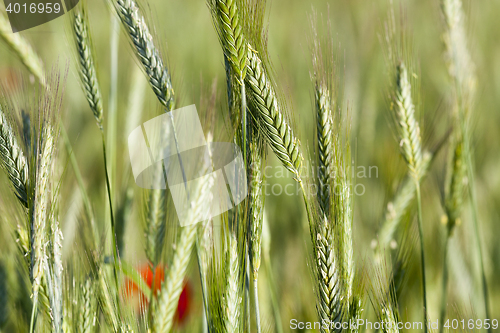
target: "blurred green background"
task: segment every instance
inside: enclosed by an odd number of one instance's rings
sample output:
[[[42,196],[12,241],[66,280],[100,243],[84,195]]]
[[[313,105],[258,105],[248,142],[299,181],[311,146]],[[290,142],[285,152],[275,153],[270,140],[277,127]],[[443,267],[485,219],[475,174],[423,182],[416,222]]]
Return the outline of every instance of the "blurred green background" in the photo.
[[[355,198],[354,239],[357,267],[361,274],[371,263],[371,250],[385,206],[407,171],[389,122],[388,73],[384,58],[384,24],[390,8],[389,1],[344,0],[328,1],[273,0],[268,5],[269,54],[274,66],[276,80],[283,92],[303,147],[312,150],[314,123],[313,86],[310,79],[311,63],[310,48],[312,11],[317,11],[316,23],[323,32],[329,18],[344,85],[344,105],[351,109],[353,156],[358,166],[377,166],[378,177],[358,179],[365,189],[364,194]],[[500,191],[500,24],[498,20],[500,1],[476,0],[465,2],[470,49],[477,67],[478,91],[472,120],[477,193],[482,244],[490,296],[492,318],[500,319],[500,225],[499,221]],[[213,80],[217,79],[218,95],[217,116],[225,112],[225,77],[222,52],[204,0],[151,0],[144,8],[155,29],[172,75],[179,107],[196,103],[200,111],[200,95],[206,94]],[[99,132],[78,82],[74,52],[67,17],[63,17],[21,33],[34,44],[48,70],[54,66],[69,69],[66,85],[63,119],[97,215],[104,216],[105,193]],[[292,317],[303,321],[316,319],[307,248],[310,236],[301,228],[305,213],[300,195],[272,195],[272,184],[293,184],[292,178],[268,178],[270,195],[266,199],[266,212],[272,236],[272,258],[274,278],[277,283],[282,320],[286,331]],[[425,148],[430,148],[441,138],[450,124],[451,85],[443,55],[442,31],[444,26],[438,0],[395,1],[394,8],[398,18],[410,33],[421,90],[418,108]],[[427,264],[429,313],[432,320],[438,317],[440,297],[444,232],[441,201],[447,150],[445,146],[423,186],[423,207]],[[452,304],[474,311],[482,319],[483,313],[479,268],[469,209],[466,204],[461,224],[456,230],[450,245],[449,315],[454,316]],[[143,80],[125,34],[119,32],[117,111],[117,146],[115,186],[115,198],[119,197],[122,182],[133,182],[132,176],[124,171],[128,168],[127,123],[131,90],[138,86],[137,80]],[[107,118],[111,61],[110,44],[115,16],[105,1],[91,0],[88,4],[105,110],[105,123]],[[67,255],[74,240],[73,227],[78,219],[78,191],[73,171],[64,173],[61,214]],[[401,306],[403,319],[416,320],[420,316],[418,244],[415,249]],[[125,258],[133,262],[143,260],[142,235],[136,199],[131,223],[127,224]],[[0,78],[15,80],[19,71],[28,74],[18,59],[10,53],[4,43],[0,43]],[[146,86],[142,117],[143,122],[161,112],[154,94]],[[191,278],[197,294],[194,314],[201,315],[197,270],[193,259]],[[2,174],[0,201],[9,202],[6,177]],[[268,165],[273,166],[271,174],[278,170],[278,161],[269,153]],[[263,321],[272,316],[270,310],[264,306]],[[64,162],[67,157],[62,145],[59,154]],[[407,219],[413,224],[413,212]],[[4,241],[13,241],[8,235]]]

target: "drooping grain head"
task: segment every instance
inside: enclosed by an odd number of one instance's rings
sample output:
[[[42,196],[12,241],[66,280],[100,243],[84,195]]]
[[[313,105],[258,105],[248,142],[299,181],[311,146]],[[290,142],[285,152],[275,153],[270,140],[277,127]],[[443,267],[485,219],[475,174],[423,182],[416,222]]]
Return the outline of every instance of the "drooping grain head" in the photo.
[[[101,93],[99,85],[92,46],[92,40],[90,30],[86,13],[83,8],[80,12],[76,7],[73,11],[72,24],[76,48],[79,67],[80,80],[87,100],[96,120],[98,126],[102,131],[103,110]]]
[[[245,81],[250,95],[250,102],[253,106],[252,110],[253,116],[257,119],[259,128],[265,136],[269,145],[278,158],[287,169],[294,174],[295,179],[300,182],[300,167],[302,160],[302,155],[300,151],[299,142],[293,133],[292,128],[288,125],[271,81],[256,51],[249,48],[248,53],[248,69]]]
[[[128,34],[136,55],[139,60],[142,64],[145,72],[149,80],[151,87],[162,105],[169,111],[173,110],[175,105],[174,92],[171,81],[170,74],[162,59],[160,52],[155,43],[145,20],[134,0],[118,0],[115,5],[116,10],[124,27]]]
[[[28,169],[28,165],[23,151],[17,141],[16,136],[0,104],[0,164],[7,174],[17,196],[23,206],[27,207],[28,205],[27,195]]]

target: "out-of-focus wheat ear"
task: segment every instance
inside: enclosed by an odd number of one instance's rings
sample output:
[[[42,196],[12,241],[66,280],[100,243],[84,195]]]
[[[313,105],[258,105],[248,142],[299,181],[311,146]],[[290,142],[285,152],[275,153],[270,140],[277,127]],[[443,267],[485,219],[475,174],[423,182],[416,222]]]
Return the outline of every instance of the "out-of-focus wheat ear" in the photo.
[[[317,135],[318,157],[317,173],[318,183],[318,199],[321,209],[328,215],[330,208],[330,192],[331,178],[330,180],[331,165],[333,157],[333,127],[332,104],[329,90],[327,86],[317,81],[315,90],[316,112],[317,123],[316,126]]]
[[[114,5],[122,23],[130,38],[132,44],[135,49],[135,53],[142,65],[145,72],[148,77],[151,86],[161,104],[169,111],[173,109],[175,104],[174,91],[172,86],[170,74],[161,57],[159,49],[155,45],[154,41],[143,16],[140,12],[136,2],[132,0],[118,0]]]
[[[451,235],[456,224],[460,224],[459,223],[466,187],[467,177],[466,162],[463,153],[463,143],[462,139],[457,139],[453,145],[453,149],[447,177],[448,177],[447,185],[445,191],[445,207],[447,219],[447,231],[449,235]]]
[[[166,221],[165,206],[166,208],[166,190],[162,189],[154,189],[149,191],[146,195],[145,206],[146,204],[145,213],[145,223],[144,227],[145,233],[145,248],[146,256],[151,263],[155,266],[157,265],[161,257],[165,237]],[[163,163],[156,163],[155,177],[163,177]]]
[[[353,251],[353,237],[352,233],[353,223],[353,215],[352,211],[353,203],[352,182],[350,168],[351,161],[350,140],[350,123],[347,116],[344,121],[339,122],[337,126],[334,130],[339,133],[333,137],[332,148],[333,156],[332,161],[334,170],[331,174],[331,181],[330,186],[334,186],[331,196],[329,216],[322,212],[319,214],[325,214],[324,218],[328,220],[331,226],[336,242],[333,246],[337,252],[338,265],[341,277],[340,280],[348,302],[351,300],[353,290],[354,274],[355,269]]]
[[[398,333],[400,332],[397,325],[398,325],[399,321],[397,316],[395,312],[392,307],[393,306],[383,305],[381,309],[380,310],[379,316],[381,320],[381,321],[385,323],[385,327],[384,332],[387,333]]]
[[[97,305],[95,295],[95,291],[96,293],[94,281],[91,277],[87,277],[80,287],[80,291],[79,300],[81,308],[79,312],[78,325],[79,329],[78,332],[86,333],[90,333],[95,331],[96,324],[97,318]]]
[[[258,273],[261,263],[261,253],[262,231],[264,200],[263,188],[264,176],[262,171],[264,166],[263,146],[262,145],[257,138],[251,141],[249,146],[250,150],[249,166],[250,186],[248,207],[249,207],[248,217],[249,229],[249,241],[248,245],[253,278],[256,282],[258,278]],[[255,135],[257,135],[255,130]]]
[[[79,68],[79,74],[83,89],[87,100],[96,120],[98,127],[102,130],[103,110],[101,93],[98,81],[92,46],[92,40],[87,17],[84,9],[79,11],[75,8],[72,14],[72,25],[77,53]]]
[[[375,250],[377,256],[381,255],[381,252],[387,250],[390,243],[394,238],[396,231],[409,208],[414,201],[416,193],[415,181],[412,175],[407,175],[389,203],[387,204],[378,234],[378,239]],[[435,155],[427,151],[424,152],[420,169],[420,174],[419,178],[421,182],[425,177]]]
[[[192,251],[196,237],[197,225],[190,225],[181,228],[179,238],[175,245],[173,256],[168,265],[169,269],[162,287],[158,302],[158,308],[154,317],[155,322],[154,327],[157,332],[167,333],[171,330],[175,313],[180,295],[183,287],[184,279],[191,256]]]
[[[242,310],[243,306],[243,290],[242,285],[240,282],[245,274],[245,270],[241,270],[246,266],[241,263],[239,254],[237,237],[232,231],[227,239],[228,243],[229,243],[226,249],[227,253],[226,270],[226,277],[225,308],[225,325],[228,332],[242,332],[243,316]]]
[[[44,66],[42,61],[33,49],[29,42],[20,35],[20,33],[13,33],[6,17],[2,14],[0,14],[0,38],[4,40],[11,49],[19,58],[33,76],[44,86],[46,85]]]
[[[286,120],[281,108],[272,83],[256,51],[249,46],[248,51],[247,76],[246,74],[245,81],[249,90],[250,103],[255,107],[251,108],[253,116],[258,121],[258,125],[267,139],[268,143],[278,158],[287,169],[294,174],[295,179],[300,182],[300,166],[303,158],[300,151],[299,142]]]
[[[470,124],[472,104],[474,100],[477,81],[475,71],[475,65],[470,54],[467,41],[465,22],[465,16],[462,7],[462,0],[442,0],[442,9],[445,17],[446,27],[444,39],[449,60],[449,71],[451,76],[454,80],[456,98],[455,105],[457,117],[457,132],[459,132],[462,138],[462,154],[466,163],[466,180],[468,184],[468,193],[471,205],[471,214],[478,253],[481,275],[481,287],[484,301],[485,315],[486,318],[490,317],[489,293],[484,266],[483,254],[481,245],[480,228],[478,217],[478,207],[475,189],[475,181],[473,161],[473,151],[471,147],[471,133]],[[487,332],[492,331],[491,326]],[[443,292],[443,296],[447,295]]]
[[[422,159],[421,138],[419,125],[416,119],[415,112],[415,108],[412,97],[412,90],[408,71],[404,63],[401,62],[397,67],[396,74],[396,89],[394,102],[396,125],[402,153],[413,176],[418,180],[420,166]]]
[[[38,295],[41,285],[44,268],[47,257],[46,253],[47,235],[46,227],[48,215],[48,206],[50,194],[50,176],[55,145],[55,132],[50,123],[45,123],[41,137],[44,140],[39,140],[41,145],[36,166],[36,178],[34,192],[34,204],[31,227],[31,274],[32,284],[33,302],[36,307]]]
[[[24,207],[28,207],[27,193],[28,171],[28,166],[27,161],[23,152],[17,141],[15,134],[10,125],[6,116],[2,111],[2,107],[0,104],[0,165],[6,172],[14,188],[16,196]]]
[[[450,75],[457,83],[457,93],[459,98],[462,99],[463,107],[468,108],[474,97],[477,83],[475,65],[470,54],[467,40],[467,36],[465,22],[465,16],[463,12],[462,0],[442,0],[441,5],[445,23],[446,29],[443,37],[446,49],[446,56],[448,63],[448,70]]]
[[[112,293],[111,287],[107,282],[112,279],[110,278],[105,270],[105,267],[101,266],[97,268],[97,273],[99,289],[98,297],[100,305],[105,319],[108,324],[114,332],[119,332],[120,328],[121,319],[116,305],[114,300],[116,299]]]
[[[50,316],[52,324],[52,328],[53,332],[62,332],[63,326],[63,293],[62,289],[63,285],[62,243],[62,233],[59,227],[59,222],[55,210],[54,205],[52,205],[49,219],[50,225],[48,258],[45,262],[45,275],[50,307]]]
[[[343,312],[345,308],[343,304],[344,294],[341,281],[342,275],[341,270],[337,258],[337,241],[335,240],[334,233],[325,216],[313,229],[316,234],[313,235],[315,271],[317,288],[317,302],[316,307],[321,321],[326,320],[329,322],[338,322],[342,320],[343,316]],[[322,328],[322,332],[331,332],[323,328]]]

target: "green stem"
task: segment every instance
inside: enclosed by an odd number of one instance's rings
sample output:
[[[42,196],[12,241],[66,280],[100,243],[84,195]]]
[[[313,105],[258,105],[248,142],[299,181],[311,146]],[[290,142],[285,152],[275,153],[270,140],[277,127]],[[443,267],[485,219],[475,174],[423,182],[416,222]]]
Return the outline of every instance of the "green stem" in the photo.
[[[482,250],[479,224],[478,220],[477,207],[477,201],[475,193],[475,186],[473,168],[471,154],[469,144],[469,140],[464,140],[465,154],[467,162],[467,167],[468,179],[469,183],[468,190],[471,202],[472,218],[477,246],[478,246],[478,252],[481,272],[482,284],[482,288],[484,300],[485,314],[485,318],[490,318],[489,302],[489,298],[488,289],[484,267],[484,262]],[[464,134],[466,129],[464,122],[462,120],[462,130]],[[487,331],[490,333],[492,332],[491,326]]]
[[[154,294],[155,286],[156,264],[152,264],[154,265],[151,265],[153,271],[152,279],[152,283],[149,295],[148,314],[148,319],[149,327],[153,327],[153,304],[155,296]]]
[[[255,309],[256,323],[257,333],[261,333],[260,314],[259,304],[258,287],[258,279],[257,277],[253,279],[254,289],[254,303]]]
[[[92,233],[94,240],[98,240],[97,232],[95,226],[95,219],[88,195],[84,185],[83,179],[70,141],[62,121],[60,121],[61,134],[64,140],[67,152],[77,181],[85,208],[87,214],[91,225]]]
[[[267,277],[270,293],[272,306],[275,319],[276,333],[283,333],[283,329],[281,320],[280,309],[276,293],[276,288],[274,283],[274,279],[271,265],[269,256],[265,255],[264,258],[265,268],[266,266]]]
[[[38,298],[37,296],[35,300],[34,298],[33,304],[30,323],[30,328],[29,332],[32,333],[34,332],[34,328],[36,320],[37,308]]]
[[[139,289],[144,295],[148,295],[149,294],[151,290],[144,279],[134,267],[125,261],[121,261],[121,269],[124,274],[137,285]]]
[[[442,333],[445,327],[443,326],[446,314],[447,295],[448,275],[448,267],[447,262],[448,246],[451,234],[448,230],[445,241],[444,255],[443,260],[443,266],[442,289],[441,307],[440,311],[439,328],[439,333]]]
[[[415,177],[416,189],[417,200],[418,212],[418,227],[420,242],[421,266],[422,285],[423,295],[423,305],[424,327],[424,332],[427,333],[428,330],[427,325],[427,301],[426,284],[425,263],[424,248],[423,227],[422,206],[421,202],[421,198],[420,183],[418,177]]]
[[[104,163],[106,182],[108,197],[110,212],[111,229],[112,237],[112,243],[114,263],[113,268],[116,290],[116,300],[119,313],[121,313],[120,309],[119,290],[118,272],[120,271],[120,265],[117,248],[116,237],[116,229],[113,210],[110,182],[108,174],[107,164],[106,149],[105,140],[103,131],[101,131],[102,136],[103,152]]]
[[[241,82],[241,104],[242,126],[242,137],[243,153],[245,168],[247,165],[247,153],[246,155],[247,147],[247,126],[246,97],[245,86],[244,82],[242,78],[240,78]]]
[[[249,289],[250,289],[249,271],[249,267],[248,252],[247,254],[247,258],[245,280],[245,309],[247,321],[246,324],[248,333],[251,333],[251,323],[250,304],[250,293]]]

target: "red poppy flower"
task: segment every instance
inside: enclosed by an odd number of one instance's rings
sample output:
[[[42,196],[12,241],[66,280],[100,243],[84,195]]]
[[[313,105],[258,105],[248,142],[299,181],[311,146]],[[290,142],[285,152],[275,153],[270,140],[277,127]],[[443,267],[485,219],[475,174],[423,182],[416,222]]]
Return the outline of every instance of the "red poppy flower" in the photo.
[[[154,285],[153,282],[153,272],[149,264],[145,263],[136,268],[138,272],[146,283],[149,288],[153,288],[153,292],[156,298],[165,278],[165,270],[163,266],[157,266],[155,270],[154,279]],[[174,319],[176,323],[181,325],[184,324],[189,314],[190,307],[191,289],[189,282],[185,281],[179,300]],[[135,282],[129,279],[126,279],[124,292],[127,299],[131,301],[138,298],[138,310],[147,306],[149,295],[144,295]]]

